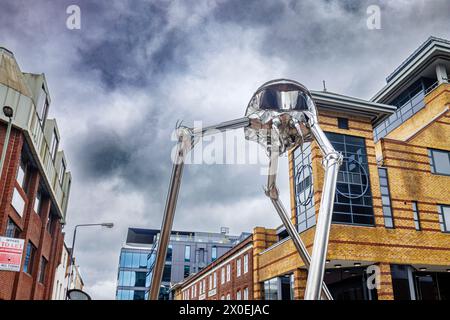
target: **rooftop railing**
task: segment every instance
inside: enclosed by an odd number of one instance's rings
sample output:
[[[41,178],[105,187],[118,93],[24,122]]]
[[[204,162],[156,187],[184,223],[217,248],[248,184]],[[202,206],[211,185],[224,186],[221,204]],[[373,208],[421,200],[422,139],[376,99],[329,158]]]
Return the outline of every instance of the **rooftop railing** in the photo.
[[[423,90],[419,92],[404,104],[398,108],[393,114],[374,129],[374,138],[375,142],[384,137],[414,115],[423,108],[425,107],[424,99],[426,95],[435,89],[439,84],[437,81],[431,85]]]

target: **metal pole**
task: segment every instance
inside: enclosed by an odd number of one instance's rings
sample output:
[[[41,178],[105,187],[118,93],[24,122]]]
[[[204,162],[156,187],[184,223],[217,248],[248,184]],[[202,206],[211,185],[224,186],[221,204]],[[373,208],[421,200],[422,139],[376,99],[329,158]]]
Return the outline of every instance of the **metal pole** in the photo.
[[[72,285],[73,269],[73,256],[76,237],[76,234],[78,226],[79,225],[75,226],[74,231],[72,243],[71,251],[69,259],[70,266],[69,277],[67,282],[66,295],[65,299],[67,300],[68,299],[68,295],[67,294],[70,289],[71,283]]]
[[[12,124],[12,117],[9,117],[9,119],[3,147],[1,156],[0,161],[0,177],[2,176],[4,163],[5,161],[7,149],[8,149],[10,136]]]
[[[179,192],[183,170],[184,164],[185,151],[181,140],[184,137],[181,137],[177,145],[176,156],[176,160],[173,166],[170,181],[168,194],[166,202],[164,214],[156,254],[156,260],[153,268],[149,298],[151,300],[158,300],[159,294],[168,246],[169,244],[171,231],[173,223],[177,200]]]
[[[299,234],[292,222],[289,218],[285,209],[280,199],[279,198],[278,189],[276,186],[276,179],[278,164],[278,154],[272,151],[270,158],[269,170],[268,185],[266,192],[275,208],[278,214],[301,258],[307,269],[311,268],[310,267],[311,259],[308,251],[299,235]],[[324,300],[334,300],[326,285],[323,282],[322,289],[322,296]]]
[[[78,227],[93,226],[104,226],[110,228],[114,227],[112,223],[91,223],[89,224],[80,224],[75,226],[74,231],[72,242],[72,246],[70,255],[69,260],[70,265],[69,276],[67,283],[66,292],[66,301],[68,298],[67,293],[70,289],[71,283],[72,285],[73,270],[74,262],[73,264],[74,251],[77,229]]]
[[[316,122],[311,125],[311,131],[315,138],[324,156],[323,164],[325,168],[325,175],[317,224],[315,231],[315,235],[310,267],[307,279],[305,294],[305,300],[319,300],[322,287],[326,261],[328,243],[332,217],[334,200],[336,189],[337,177],[342,159],[342,155],[337,153],[326,136]]]
[[[176,207],[179,192],[186,154],[193,148],[197,140],[207,135],[216,133],[218,131],[223,131],[241,128],[249,125],[250,121],[247,117],[244,117],[204,128],[205,129],[192,129],[185,127],[179,127],[177,148],[175,161],[173,165],[170,181],[159,238],[157,246],[156,257],[155,263],[153,268],[150,291],[148,298],[150,300],[158,300],[167,251],[169,243]]]

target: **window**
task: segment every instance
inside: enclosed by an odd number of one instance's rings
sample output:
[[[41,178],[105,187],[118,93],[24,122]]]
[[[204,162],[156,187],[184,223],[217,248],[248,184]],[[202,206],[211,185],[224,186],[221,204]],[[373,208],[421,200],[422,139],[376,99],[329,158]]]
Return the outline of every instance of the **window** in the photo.
[[[221,284],[224,284],[225,282],[225,268],[222,268],[221,271]]]
[[[45,279],[45,275],[48,261],[43,257],[41,257],[39,273],[38,278],[40,283],[44,283]]]
[[[421,229],[420,220],[419,216],[418,205],[417,201],[413,201],[412,204],[413,215],[415,227],[416,230],[420,231]]]
[[[221,297],[221,300],[225,300],[225,296],[223,294]]]
[[[170,282],[171,280],[171,265],[169,264],[165,264],[163,272],[162,281],[163,282]]]
[[[236,268],[237,272],[237,276],[238,278],[241,274],[241,259],[237,259],[236,265],[238,266]]]
[[[47,221],[46,225],[46,229],[48,233],[51,233],[51,229],[53,224],[54,216],[53,218],[53,213],[51,212],[49,212]]]
[[[293,154],[294,156],[294,175],[296,207],[297,223],[298,232],[301,232],[315,225],[316,221],[313,194],[314,196],[313,185],[311,147],[311,143],[305,143],[302,148],[300,147],[296,148]]]
[[[374,225],[374,216],[373,212],[371,191],[369,177],[369,172],[367,155],[365,143],[365,139],[360,137],[331,133],[326,133],[335,149],[343,154],[343,162],[340,168],[338,175],[333,214],[333,222],[342,223],[364,225]]]
[[[25,259],[23,270],[25,272],[31,275],[31,274],[33,270],[33,262],[36,250],[36,247],[29,241],[27,245]]]
[[[184,268],[184,278],[187,278],[190,274],[190,267],[189,265],[185,265]]]
[[[58,149],[59,143],[59,139],[56,130],[54,130],[51,143],[50,151],[52,158],[53,162],[55,160]]]
[[[201,295],[203,292],[203,281],[200,281],[199,286],[199,294]]]
[[[44,85],[43,85],[37,102],[36,109],[37,114],[41,124],[42,125],[44,124],[48,111],[48,100]]]
[[[173,250],[172,245],[169,245],[167,250],[166,261],[167,262],[171,262],[172,260],[172,254]]]
[[[249,298],[248,292],[248,288],[245,288],[243,291],[243,300],[248,300]]]
[[[12,206],[18,214],[22,217],[25,206],[25,202],[22,197],[17,188],[14,188],[13,195],[11,203]]]
[[[387,169],[385,168],[378,168],[379,177],[380,183],[380,188],[382,200],[382,207],[385,227],[388,228],[394,228],[392,209],[390,197],[390,194],[388,180]]]
[[[243,272],[244,274],[248,272],[248,254],[245,254],[244,257],[244,270]]]
[[[228,283],[231,279],[231,266],[229,263],[226,267],[226,280]]]
[[[58,177],[61,185],[63,185],[64,181],[64,177],[66,169],[66,164],[64,160],[63,158],[60,166],[59,175]]]
[[[18,226],[13,222],[11,218],[9,218],[8,217],[6,230],[5,237],[15,238],[19,238],[20,232],[20,230]]]
[[[185,247],[185,256],[184,258],[185,262],[189,262],[190,260],[190,256],[191,252],[190,247],[191,246],[187,245]]]
[[[210,291],[213,287],[212,275],[210,275],[209,278],[209,289]]]
[[[226,297],[226,300],[231,300],[231,296],[229,292]]]
[[[211,260],[214,261],[217,259],[217,246],[213,246],[212,248],[211,255]]]
[[[438,205],[439,216],[439,220],[441,228],[441,231],[446,232],[450,232],[450,206],[446,205]]]
[[[216,271],[213,275],[213,288],[216,288],[217,284],[217,275]]]
[[[27,165],[21,160],[20,164],[19,164],[17,173],[16,177],[16,181],[17,181],[24,191],[26,191],[27,177]]]
[[[39,191],[37,192],[34,204],[34,209],[35,213],[40,214],[41,204],[42,196],[41,191],[37,190]]]
[[[272,279],[264,281],[264,299],[267,300],[278,300],[278,278],[272,278]]]
[[[338,117],[338,128],[343,129],[347,129],[347,130],[349,129],[348,120],[347,118],[342,118]]]
[[[241,292],[239,289],[236,294],[236,300],[241,300]]]
[[[429,148],[428,152],[431,168],[431,172],[435,174],[450,175],[450,152],[446,151],[430,149]]]

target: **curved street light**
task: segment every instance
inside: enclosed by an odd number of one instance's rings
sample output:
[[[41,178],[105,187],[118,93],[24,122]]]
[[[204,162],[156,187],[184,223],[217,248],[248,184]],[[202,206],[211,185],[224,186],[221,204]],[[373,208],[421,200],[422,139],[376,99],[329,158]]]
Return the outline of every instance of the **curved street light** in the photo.
[[[69,278],[67,282],[67,288],[66,292],[68,293],[71,285],[72,284],[73,272],[73,264],[74,266],[73,260],[73,256],[75,244],[77,228],[79,227],[83,227],[100,226],[108,228],[113,228],[115,223],[109,222],[105,223],[101,223],[83,224],[79,224],[75,226],[74,231],[72,243],[72,246],[70,254],[70,269]],[[68,295],[66,293],[66,299],[68,299]]]

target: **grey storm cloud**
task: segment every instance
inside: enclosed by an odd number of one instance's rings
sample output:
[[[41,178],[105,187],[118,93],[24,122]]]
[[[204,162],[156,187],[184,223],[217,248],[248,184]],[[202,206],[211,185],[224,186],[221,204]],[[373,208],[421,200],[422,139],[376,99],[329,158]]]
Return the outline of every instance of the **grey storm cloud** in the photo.
[[[46,74],[52,100],[50,115],[57,120],[73,181],[65,231],[69,244],[75,224],[89,222],[114,221],[115,227],[109,230],[80,229],[75,252],[89,293],[96,299],[114,299],[119,251],[129,226],[156,228],[160,226],[171,167],[170,154],[174,145],[171,135],[177,121],[182,119],[187,126],[200,119],[206,125],[243,116],[246,105],[255,89],[265,81],[280,77],[294,78],[314,90],[322,89],[322,80],[326,80],[328,90],[367,99],[384,85],[386,76],[431,35],[450,38],[448,15],[450,5],[448,1],[365,0],[361,1],[313,0],[305,1],[283,0],[204,0],[200,1],[136,0],[95,1],[1,0],[0,25],[0,44],[13,51],[23,71]],[[276,228],[280,223],[261,189],[266,177],[260,174],[260,165],[186,165],[174,228],[186,230],[218,231],[220,226],[229,226],[234,234],[258,225]],[[77,4],[81,10],[81,30],[69,30],[65,27],[67,6]],[[378,5],[381,10],[381,30],[369,30],[366,26],[368,5]],[[284,203],[289,206],[287,160],[281,160],[279,183]],[[238,148],[244,145],[242,129],[238,134]]]

